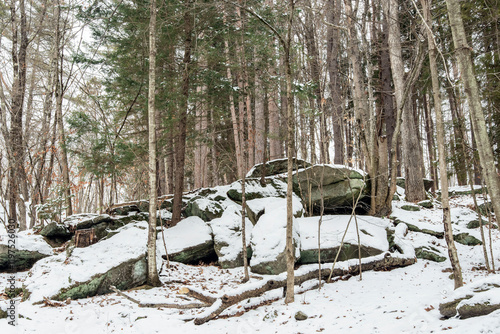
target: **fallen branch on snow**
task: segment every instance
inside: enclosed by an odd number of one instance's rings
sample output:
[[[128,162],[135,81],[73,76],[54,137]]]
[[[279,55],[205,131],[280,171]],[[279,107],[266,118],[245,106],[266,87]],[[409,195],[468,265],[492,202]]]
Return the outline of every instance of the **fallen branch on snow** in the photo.
[[[195,325],[201,325],[217,317],[225,310],[231,306],[247,299],[260,296],[266,292],[275,289],[286,287],[286,276],[282,276],[277,279],[269,279],[261,282],[249,284],[248,289],[240,289],[233,293],[225,294],[215,300],[212,305],[194,319]],[[375,270],[373,271],[390,270],[399,267],[407,266],[415,263],[417,259],[413,258],[392,257],[390,253],[386,253],[382,259],[364,263],[361,266],[361,271]],[[321,275],[318,268],[301,275],[295,276],[295,285],[299,285],[309,280],[318,278],[327,279],[330,275],[331,269],[321,269]],[[332,276],[356,275],[360,272],[360,265],[354,265],[345,270],[338,268],[333,270]]]

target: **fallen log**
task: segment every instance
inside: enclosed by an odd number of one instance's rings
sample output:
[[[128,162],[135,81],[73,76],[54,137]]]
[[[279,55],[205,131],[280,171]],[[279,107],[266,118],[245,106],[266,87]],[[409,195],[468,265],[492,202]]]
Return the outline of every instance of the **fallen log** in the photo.
[[[246,289],[239,289],[232,293],[225,294],[217,298],[212,305],[194,319],[194,324],[199,325],[203,324],[219,316],[225,310],[231,306],[250,298],[258,297],[268,291],[275,289],[286,287],[286,275],[280,275],[275,277],[255,283],[248,284]],[[370,270],[377,271],[387,271],[395,268],[407,266],[416,263],[416,258],[392,257],[390,253],[386,253],[382,258],[369,262],[362,263],[361,270],[366,271]],[[319,269],[315,269],[300,275],[296,274],[294,284],[299,285],[309,280],[321,278],[326,280],[330,275],[330,269],[322,269],[320,277]],[[357,275],[360,271],[360,265],[353,265],[346,269],[338,268],[334,268],[332,276]]]

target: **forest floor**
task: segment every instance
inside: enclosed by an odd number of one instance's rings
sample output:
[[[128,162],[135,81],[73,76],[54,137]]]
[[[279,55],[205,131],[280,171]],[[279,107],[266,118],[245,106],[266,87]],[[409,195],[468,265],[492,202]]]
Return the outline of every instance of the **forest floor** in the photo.
[[[282,290],[269,291],[261,297],[252,299],[230,307],[218,318],[198,326],[186,319],[201,313],[204,309],[186,310],[159,308],[143,308],[115,293],[70,302],[66,305],[54,307],[32,304],[28,301],[18,304],[19,319],[16,327],[9,326],[5,320],[0,320],[0,333],[94,333],[229,333],[233,334],[254,333],[387,333],[435,333],[445,331],[449,333],[500,333],[500,310],[479,318],[442,320],[438,308],[453,292],[453,281],[450,277],[450,260],[439,263],[420,259],[414,265],[389,271],[363,272],[362,279],[358,276],[323,285],[321,289],[309,290],[295,296],[295,302],[287,305],[281,297]],[[178,290],[184,287],[196,288],[215,295],[224,292],[230,292],[241,287],[243,268],[223,269],[213,265],[193,266],[173,263],[169,270],[163,266],[160,276],[164,286],[158,288],[127,291],[128,295],[144,303],[185,303]],[[490,275],[485,271],[482,246],[457,245],[465,285]],[[426,223],[441,226],[441,211],[437,208],[424,210]],[[500,266],[500,231],[492,230],[493,249],[496,265]],[[470,195],[452,199],[452,206],[456,210],[471,204]],[[425,237],[421,233],[409,232],[406,239],[417,244]],[[5,290],[8,274],[0,274],[0,292]],[[299,310],[308,316],[307,320],[297,321],[294,317]],[[444,239],[437,239],[432,242],[438,248],[445,249]],[[22,283],[28,273],[17,273],[17,280]],[[332,264],[324,264],[328,269]],[[255,276],[251,281],[259,281]],[[407,213],[408,217],[417,214]]]

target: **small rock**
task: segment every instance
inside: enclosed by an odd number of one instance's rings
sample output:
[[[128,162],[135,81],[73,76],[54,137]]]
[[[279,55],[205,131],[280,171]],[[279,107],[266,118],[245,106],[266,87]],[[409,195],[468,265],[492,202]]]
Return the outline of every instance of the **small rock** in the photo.
[[[421,201],[417,203],[419,206],[430,209],[433,208],[433,204],[431,200],[423,200],[425,201]]]
[[[414,205],[408,205],[410,204],[401,206],[401,209],[408,211],[420,211],[420,208],[419,207]]]
[[[298,321],[302,321],[308,319],[308,316],[304,313],[302,311],[298,311],[295,315],[295,319]]]

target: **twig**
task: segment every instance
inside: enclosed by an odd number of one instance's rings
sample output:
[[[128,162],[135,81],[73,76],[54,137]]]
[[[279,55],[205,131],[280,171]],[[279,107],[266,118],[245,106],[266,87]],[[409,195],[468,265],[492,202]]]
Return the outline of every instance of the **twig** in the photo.
[[[110,286],[110,289],[119,295],[137,304],[139,304],[141,303],[137,300],[127,295],[119,290],[114,286]]]

